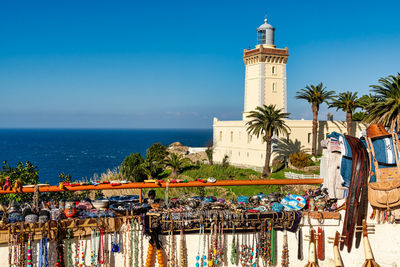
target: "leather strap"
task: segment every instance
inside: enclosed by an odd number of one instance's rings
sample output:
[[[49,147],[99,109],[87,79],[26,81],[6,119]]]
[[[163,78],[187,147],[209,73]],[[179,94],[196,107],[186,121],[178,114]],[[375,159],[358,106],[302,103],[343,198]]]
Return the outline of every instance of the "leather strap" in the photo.
[[[366,218],[367,205],[368,201],[367,194],[367,181],[369,174],[369,162],[367,158],[367,152],[361,141],[357,138],[345,135],[345,137],[350,146],[352,153],[352,167],[349,192],[346,202],[346,212],[343,226],[342,235],[345,236],[345,241],[340,244],[340,248],[342,251],[346,244],[349,253],[351,250],[356,224],[362,223],[362,218]],[[358,245],[361,236],[356,235]]]

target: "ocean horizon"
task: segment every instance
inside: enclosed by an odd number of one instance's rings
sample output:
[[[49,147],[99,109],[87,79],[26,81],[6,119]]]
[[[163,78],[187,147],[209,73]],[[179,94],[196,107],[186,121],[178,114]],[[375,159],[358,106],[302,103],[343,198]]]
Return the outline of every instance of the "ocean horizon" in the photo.
[[[92,128],[88,129],[78,128],[4,128],[0,130],[0,162],[7,161],[9,165],[14,167],[20,162],[28,161],[39,168],[39,182],[47,182],[51,184],[59,184],[59,173],[71,174],[74,180],[89,180],[94,176],[118,168],[125,157],[131,153],[139,153],[144,157],[148,147],[157,142],[167,146],[174,142],[180,142],[184,145],[192,147],[204,147],[212,142],[212,129],[127,129]]]

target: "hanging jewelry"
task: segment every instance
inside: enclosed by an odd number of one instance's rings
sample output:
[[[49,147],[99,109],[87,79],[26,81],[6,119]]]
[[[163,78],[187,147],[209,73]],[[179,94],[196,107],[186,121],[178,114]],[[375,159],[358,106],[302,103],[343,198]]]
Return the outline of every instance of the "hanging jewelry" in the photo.
[[[282,259],[281,265],[283,266],[281,267],[288,267],[289,265],[289,252],[288,247],[287,232],[288,231],[284,230],[283,241]]]
[[[116,231],[114,231],[111,244],[113,254],[114,253],[118,253],[120,250],[120,242],[119,244],[118,239]]]
[[[98,263],[100,264],[104,264],[105,260],[104,242],[104,235],[103,230],[104,232],[103,228],[100,228],[99,241],[99,255],[98,259],[99,257]],[[100,256],[101,254],[101,258],[100,260]]]
[[[195,266],[198,267],[200,267],[200,249],[201,245],[202,229],[202,225],[200,225],[199,235],[198,240],[198,250],[196,258],[196,262]]]
[[[145,267],[151,267],[152,265],[152,260],[154,251],[154,247],[150,241],[148,245],[148,250],[147,254],[146,263]],[[158,256],[158,252],[157,250],[157,254]],[[162,255],[161,256],[162,258]]]
[[[67,267],[73,267],[72,255],[71,240],[71,229],[68,229],[67,242]]]
[[[139,226],[137,221],[135,219],[134,228],[134,235],[133,239],[134,245],[134,267],[138,267],[139,265],[139,244],[138,240],[139,234]]]
[[[81,244],[81,262],[79,266],[79,267],[83,267],[85,264],[85,251],[83,239],[82,238],[80,234]]]
[[[124,235],[123,239],[124,245],[124,252],[123,250],[124,256],[124,266],[128,266],[127,263],[127,258],[129,251],[128,253],[129,243],[130,224],[125,220],[123,226],[121,228],[124,232],[123,231]]]
[[[76,245],[76,266],[79,266],[80,256],[80,234],[78,240],[78,241]]]
[[[232,236],[231,253],[231,258],[230,256],[231,263],[232,265],[236,265],[237,257],[236,243],[236,239],[235,230],[236,226],[234,224],[232,232]]]
[[[180,236],[180,267],[185,267],[187,266],[186,259],[186,250],[185,246],[184,233],[183,229],[181,229]]]
[[[206,236],[204,232],[204,225],[201,225],[202,231],[203,246],[202,251],[201,265],[204,267],[208,266],[207,265],[207,257],[206,252],[207,254],[206,245]]]
[[[28,244],[27,257],[27,267],[32,267],[32,256],[31,241],[31,235],[29,232],[28,237],[28,242],[27,240]]]

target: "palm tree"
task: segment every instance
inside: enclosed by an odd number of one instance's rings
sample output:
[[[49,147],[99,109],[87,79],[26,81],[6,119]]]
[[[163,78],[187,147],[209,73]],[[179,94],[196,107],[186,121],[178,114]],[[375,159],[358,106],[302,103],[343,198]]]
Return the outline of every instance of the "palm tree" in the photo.
[[[352,115],[356,108],[362,107],[361,106],[357,97],[357,92],[352,92],[349,91],[341,93],[336,97],[335,96],[329,106],[329,108],[336,108],[337,112],[339,110],[346,112],[347,134],[351,136],[352,130]]]
[[[380,85],[371,85],[372,92],[376,94],[378,101],[373,102],[368,105],[368,110],[369,112],[364,120],[369,123],[381,123],[387,127],[389,127],[391,131],[396,130],[396,131],[400,130],[400,72],[396,75],[390,75],[387,77],[379,79]]]
[[[171,177],[176,178],[181,170],[190,162],[190,159],[186,158],[184,158],[182,154],[173,153],[169,153],[171,154],[165,159],[165,162],[166,166],[170,167],[172,172],[171,173]]]
[[[258,138],[261,134],[263,139],[266,143],[266,150],[265,163],[263,171],[263,177],[267,177],[271,174],[269,166],[271,156],[272,138],[274,135],[278,135],[280,133],[287,133],[290,129],[286,124],[285,119],[291,114],[287,113],[284,113],[282,109],[276,109],[276,105],[263,105],[263,107],[258,107],[247,116],[251,120],[246,123],[248,133],[256,135]]]
[[[320,104],[324,103],[328,103],[328,100],[330,100],[334,94],[334,91],[327,91],[322,82],[315,86],[313,85],[306,85],[304,89],[302,89],[296,93],[296,99],[303,99],[311,103],[312,107],[313,116],[312,139],[312,155],[316,156],[317,148],[317,142],[318,120],[318,116],[319,108]]]

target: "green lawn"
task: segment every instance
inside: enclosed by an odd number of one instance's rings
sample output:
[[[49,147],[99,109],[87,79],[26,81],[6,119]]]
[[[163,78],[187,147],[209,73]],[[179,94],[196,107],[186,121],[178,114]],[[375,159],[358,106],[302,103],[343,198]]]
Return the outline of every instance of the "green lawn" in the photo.
[[[237,186],[215,187],[191,188],[170,188],[168,191],[170,197],[176,197],[183,198],[196,195],[209,196],[211,195],[228,199],[235,199],[240,195],[251,196],[261,192],[265,194],[273,192],[282,192],[286,193],[290,192],[294,192],[292,187],[273,185],[267,185],[263,186],[257,185],[255,186]],[[189,167],[180,174],[180,178],[184,178],[190,181],[198,179],[206,179],[209,177],[213,177],[217,180],[234,180],[261,179],[261,173],[250,169],[244,169],[231,166],[224,168],[220,165],[207,165],[202,165]],[[286,179],[283,173],[289,171],[297,173],[304,173],[304,172],[288,169],[284,169],[272,174],[269,179]],[[156,189],[157,197],[161,198],[165,198],[165,189]]]

